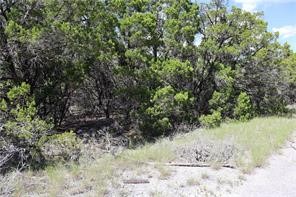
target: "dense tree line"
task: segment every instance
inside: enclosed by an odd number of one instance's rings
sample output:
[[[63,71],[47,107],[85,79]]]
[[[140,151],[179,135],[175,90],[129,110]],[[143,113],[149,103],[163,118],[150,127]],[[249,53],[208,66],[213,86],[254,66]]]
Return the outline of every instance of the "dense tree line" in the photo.
[[[287,44],[279,45],[277,33],[268,32],[266,23],[262,18],[260,13],[250,13],[235,7],[228,8],[223,0],[215,0],[206,4],[200,4],[187,0],[0,0],[0,39],[1,121],[4,125],[1,130],[2,143],[12,143],[16,147],[26,149],[33,147],[40,152],[45,141],[44,136],[51,136],[54,130],[76,115],[96,117],[103,117],[117,121],[126,130],[134,129],[144,137],[155,137],[172,133],[180,123],[193,124],[202,124],[210,127],[219,125],[226,118],[248,120],[253,116],[283,113],[287,104],[295,102],[296,72],[296,56]],[[27,142],[19,146],[19,139]],[[24,136],[24,132],[32,133]]]

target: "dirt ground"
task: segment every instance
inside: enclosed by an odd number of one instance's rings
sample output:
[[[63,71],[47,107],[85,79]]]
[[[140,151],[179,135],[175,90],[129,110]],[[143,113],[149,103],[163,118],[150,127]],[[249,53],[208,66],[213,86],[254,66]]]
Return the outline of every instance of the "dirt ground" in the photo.
[[[122,178],[114,186],[109,188],[109,192],[106,193],[106,196],[127,196],[136,197],[141,196],[145,197],[152,196],[180,196],[205,197],[209,196],[222,197],[296,197],[296,140],[290,140],[284,148],[269,159],[264,167],[256,169],[250,174],[243,174],[240,170],[227,168],[214,169],[213,167],[186,167],[164,166],[146,166],[141,169],[133,171],[130,170],[119,172],[118,176]],[[126,181],[142,182],[144,183],[126,183]]]
[[[246,177],[247,178],[244,184],[240,187],[236,188],[233,192],[232,197],[295,197],[296,195],[296,137],[293,137],[294,140],[290,140],[287,144],[279,153],[272,156],[265,167],[257,169],[251,174]]]

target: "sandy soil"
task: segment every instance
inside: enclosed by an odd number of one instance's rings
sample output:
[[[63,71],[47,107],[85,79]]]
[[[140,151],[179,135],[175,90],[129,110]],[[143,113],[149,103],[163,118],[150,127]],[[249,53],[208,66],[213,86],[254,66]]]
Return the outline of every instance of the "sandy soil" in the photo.
[[[289,141],[285,147],[277,154],[273,155],[268,161],[267,166],[263,168],[257,169],[251,174],[247,176],[246,182],[240,187],[236,188],[231,196],[234,197],[296,197],[296,137],[294,141]]]
[[[204,167],[200,168],[196,167],[177,167],[167,166],[163,167],[155,166],[156,167],[147,166],[146,167],[136,171],[125,171],[118,175],[121,177],[121,181],[116,186],[109,189],[110,193],[105,196],[127,196],[132,197],[169,196],[195,196],[199,197],[208,196],[223,196],[223,194],[230,194],[233,189],[234,188],[242,184],[243,180],[241,177],[243,177],[242,173],[238,170],[224,168],[217,170],[212,168]],[[150,183],[136,184],[123,184],[124,180],[148,180]]]
[[[246,175],[238,170],[226,168],[222,168],[218,170],[211,168],[181,167],[173,167],[167,166],[163,167],[155,166],[147,166],[141,169],[121,171],[118,175],[121,181],[109,188],[109,192],[105,195],[114,197],[119,196],[143,197],[154,196],[174,196],[205,197],[209,196],[222,197],[296,197],[296,141],[289,141],[283,149],[269,159],[264,167],[256,169],[250,174]],[[134,184],[124,184],[124,180],[148,180],[150,183]]]

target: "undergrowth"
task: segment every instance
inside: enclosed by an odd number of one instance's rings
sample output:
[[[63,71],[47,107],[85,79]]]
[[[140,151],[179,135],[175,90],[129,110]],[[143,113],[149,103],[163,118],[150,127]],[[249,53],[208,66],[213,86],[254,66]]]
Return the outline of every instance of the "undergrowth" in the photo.
[[[125,150],[120,154],[115,156],[111,155],[106,155],[93,161],[82,161],[79,165],[75,164],[59,165],[49,167],[44,170],[36,171],[28,171],[20,173],[10,173],[4,177],[0,177],[3,180],[0,184],[0,195],[15,195],[19,194],[36,195],[49,194],[53,196],[58,195],[73,195],[80,194],[101,196],[108,193],[108,188],[110,184],[115,184],[119,180],[120,172],[129,169],[136,169],[150,162],[160,163],[163,162],[169,162],[177,159],[176,149],[187,144],[193,143],[203,138],[226,141],[231,139],[232,143],[236,144],[240,149],[239,161],[237,163],[238,167],[245,171],[250,171],[256,167],[262,166],[268,157],[273,153],[280,149],[285,142],[296,128],[296,120],[291,118],[269,117],[265,118],[255,118],[248,122],[234,122],[222,124],[220,128],[208,129],[204,130],[200,129],[187,134],[178,135],[173,140],[163,139],[153,144],[148,144],[133,150]]]

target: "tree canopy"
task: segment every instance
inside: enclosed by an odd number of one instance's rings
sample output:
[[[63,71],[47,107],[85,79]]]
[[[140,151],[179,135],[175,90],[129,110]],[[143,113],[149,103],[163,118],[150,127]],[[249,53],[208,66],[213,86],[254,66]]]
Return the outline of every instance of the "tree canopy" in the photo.
[[[155,137],[172,133],[181,123],[216,126],[225,118],[247,120],[254,116],[280,113],[284,112],[287,104],[295,102],[296,76],[296,55],[287,44],[281,45],[278,41],[278,34],[269,32],[261,13],[251,13],[235,7],[228,8],[223,0],[216,0],[202,4],[189,0],[8,0],[0,0],[0,40],[1,122],[12,121],[6,114],[14,111],[16,117],[20,117],[20,106],[29,112],[30,120],[35,120],[32,116],[37,117],[53,124],[55,129],[61,127],[69,121],[80,117],[107,118],[117,122],[125,131],[134,130],[144,137]],[[14,90],[24,97],[16,103],[11,104],[11,95]],[[26,87],[26,92],[21,92],[22,87]]]

